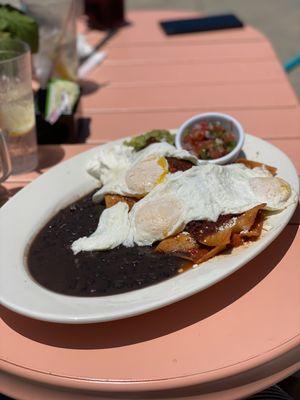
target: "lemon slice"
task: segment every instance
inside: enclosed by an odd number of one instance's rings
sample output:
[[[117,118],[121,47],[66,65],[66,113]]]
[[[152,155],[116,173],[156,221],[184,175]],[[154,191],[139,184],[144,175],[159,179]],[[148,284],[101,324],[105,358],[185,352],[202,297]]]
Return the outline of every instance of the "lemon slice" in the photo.
[[[24,135],[34,128],[35,124],[35,118],[34,105],[32,99],[29,101],[24,101],[19,103],[15,102],[10,102],[2,104],[0,108],[0,125],[2,126],[9,136],[13,136],[15,137]]]

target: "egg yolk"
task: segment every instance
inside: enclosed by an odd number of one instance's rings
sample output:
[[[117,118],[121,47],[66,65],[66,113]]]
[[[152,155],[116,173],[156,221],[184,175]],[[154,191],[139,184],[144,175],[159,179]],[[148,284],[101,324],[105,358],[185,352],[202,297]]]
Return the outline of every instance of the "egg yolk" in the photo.
[[[161,168],[163,172],[161,174],[157,179],[155,183],[157,184],[161,184],[165,179],[165,178],[169,171],[168,168],[168,164],[166,159],[164,158],[166,157],[160,157],[157,161],[157,163]]]

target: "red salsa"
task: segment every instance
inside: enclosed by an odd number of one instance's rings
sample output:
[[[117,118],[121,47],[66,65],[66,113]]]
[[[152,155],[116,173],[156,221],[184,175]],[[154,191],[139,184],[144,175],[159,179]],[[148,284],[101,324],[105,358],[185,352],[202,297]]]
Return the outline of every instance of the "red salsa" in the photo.
[[[183,148],[189,151],[195,155],[200,159],[205,160],[216,159],[224,156],[233,150],[237,143],[234,133],[227,129],[218,121],[214,122],[210,121],[202,121],[194,124],[185,130],[182,141]]]

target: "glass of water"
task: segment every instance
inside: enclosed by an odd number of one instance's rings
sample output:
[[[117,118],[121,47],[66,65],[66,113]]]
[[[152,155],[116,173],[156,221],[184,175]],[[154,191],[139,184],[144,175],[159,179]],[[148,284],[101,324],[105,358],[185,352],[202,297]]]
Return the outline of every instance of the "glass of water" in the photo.
[[[0,128],[4,133],[8,148],[12,166],[12,173],[17,174],[31,171],[35,169],[38,163],[35,124],[35,116],[32,86],[31,61],[30,47],[27,44],[17,39],[4,39],[0,41]]]

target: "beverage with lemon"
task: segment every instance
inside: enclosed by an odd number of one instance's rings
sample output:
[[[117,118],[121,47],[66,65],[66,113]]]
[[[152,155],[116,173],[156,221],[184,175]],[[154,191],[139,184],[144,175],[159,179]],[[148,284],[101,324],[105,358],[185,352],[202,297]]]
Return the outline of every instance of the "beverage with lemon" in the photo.
[[[31,74],[30,53],[27,45],[19,41],[10,39],[9,41],[3,41],[0,45],[0,128],[4,131],[7,142],[12,165],[12,170],[14,174],[31,171],[36,168],[38,162],[37,155],[37,149],[35,125],[35,116],[33,95],[31,79]]]

